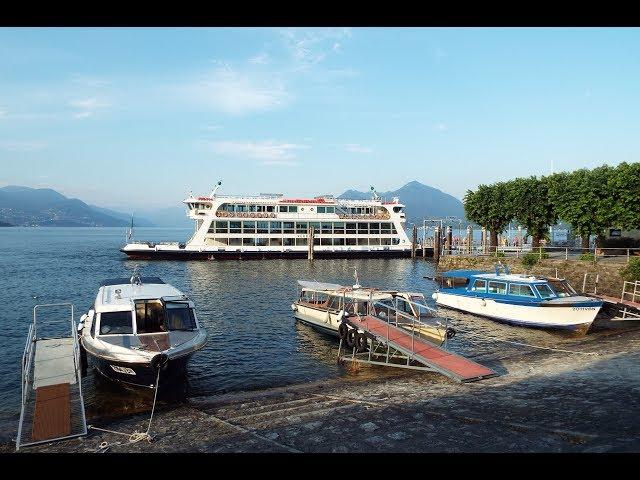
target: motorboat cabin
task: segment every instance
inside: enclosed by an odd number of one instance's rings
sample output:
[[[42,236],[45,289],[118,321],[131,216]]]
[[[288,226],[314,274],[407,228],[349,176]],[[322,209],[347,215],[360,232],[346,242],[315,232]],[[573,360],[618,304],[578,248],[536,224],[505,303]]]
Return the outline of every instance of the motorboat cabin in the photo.
[[[124,278],[106,280],[101,283],[93,306],[80,320],[79,331],[81,345],[91,359],[97,371],[106,377],[124,384],[154,388],[159,370],[161,383],[184,373],[190,356],[206,344],[206,332],[196,316],[194,303],[178,289],[156,277],[141,277],[136,273],[130,279]]]

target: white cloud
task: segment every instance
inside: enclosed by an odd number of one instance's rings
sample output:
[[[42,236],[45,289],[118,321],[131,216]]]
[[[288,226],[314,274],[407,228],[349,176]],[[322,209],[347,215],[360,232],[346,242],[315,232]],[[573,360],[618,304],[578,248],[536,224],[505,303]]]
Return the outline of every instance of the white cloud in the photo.
[[[372,148],[366,147],[356,144],[348,144],[345,146],[348,151],[354,153],[359,153],[363,154],[366,153],[370,153],[374,150]]]
[[[27,152],[41,150],[45,148],[46,144],[40,141],[0,141],[0,149],[13,152]]]
[[[84,99],[76,100],[70,102],[70,106],[78,110],[74,114],[74,118],[86,118],[92,116],[97,110],[105,108],[109,106],[108,103],[96,98],[88,98]]]
[[[331,51],[337,52],[341,49],[340,39],[351,36],[351,29],[347,28],[333,28],[311,29],[287,28],[289,29],[281,29],[279,32],[284,41],[285,45],[293,59],[298,64],[298,68],[307,68],[323,61]]]
[[[214,152],[221,155],[227,155],[262,160],[264,164],[277,165],[290,164],[295,157],[295,150],[310,148],[305,145],[290,143],[281,143],[270,140],[261,142],[248,142],[226,141],[213,142],[211,145]]]
[[[216,69],[209,77],[186,87],[187,94],[196,102],[203,102],[218,110],[232,114],[239,115],[255,111],[267,110],[279,107],[287,101],[288,95],[283,85],[278,79],[245,74],[228,67]]]
[[[253,64],[262,65],[269,63],[269,56],[268,54],[264,52],[260,54],[253,57],[249,59],[249,63]]]

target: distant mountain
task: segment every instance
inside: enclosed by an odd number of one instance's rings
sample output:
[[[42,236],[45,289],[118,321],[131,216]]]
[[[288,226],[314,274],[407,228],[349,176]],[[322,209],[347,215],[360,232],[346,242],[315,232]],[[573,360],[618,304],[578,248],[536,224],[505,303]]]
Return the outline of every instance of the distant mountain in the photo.
[[[394,197],[399,197],[401,203],[406,204],[406,215],[408,223],[422,223],[423,219],[430,218],[443,218],[449,216],[465,219],[463,203],[460,200],[448,194],[437,189],[423,184],[417,181],[411,181],[396,191],[382,192],[377,193],[382,197],[390,201]],[[362,192],[355,190],[348,190],[337,198],[348,199],[371,199],[371,192]]]
[[[69,198],[51,189],[37,189],[20,186],[8,186],[0,188],[0,221],[19,226],[76,226],[81,227],[92,226],[123,227],[130,224],[130,217],[126,214],[90,206],[78,199]]]
[[[117,219],[127,222],[129,226],[131,222],[131,213],[125,213],[113,210],[106,208],[93,205],[89,205],[89,207],[96,211],[110,216]],[[146,218],[141,217],[135,212],[133,212],[134,219],[134,226],[141,227],[152,227],[156,224],[150,221]]]
[[[13,225],[9,223],[3,222],[0,221],[0,227],[12,227]]]

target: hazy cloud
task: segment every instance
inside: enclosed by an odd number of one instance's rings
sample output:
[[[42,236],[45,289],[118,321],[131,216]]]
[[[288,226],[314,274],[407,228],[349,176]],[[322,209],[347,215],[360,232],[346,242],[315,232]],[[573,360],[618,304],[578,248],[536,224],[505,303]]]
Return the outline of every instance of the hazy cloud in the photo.
[[[74,117],[79,118],[85,118],[90,116],[94,114],[97,110],[102,109],[109,106],[109,104],[103,101],[96,98],[86,98],[88,99],[75,100],[70,102],[70,105],[77,110],[74,114]]]
[[[249,142],[227,141],[213,142],[211,145],[214,152],[218,154],[262,160],[264,164],[272,164],[270,165],[290,163],[295,157],[295,150],[310,148],[305,145],[290,143],[283,143],[270,140],[261,142]]]
[[[348,144],[345,146],[348,151],[354,153],[359,153],[363,154],[366,153],[370,153],[374,150],[371,148],[362,146],[358,144]]]

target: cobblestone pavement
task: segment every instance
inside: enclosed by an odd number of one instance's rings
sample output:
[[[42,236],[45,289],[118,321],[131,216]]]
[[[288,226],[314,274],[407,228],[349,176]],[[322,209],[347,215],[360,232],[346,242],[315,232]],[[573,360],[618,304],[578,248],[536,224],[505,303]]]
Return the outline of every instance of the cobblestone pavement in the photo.
[[[437,374],[364,366],[344,378],[252,392],[193,398],[187,404],[156,412],[152,427],[155,440],[129,443],[127,437],[91,430],[86,438],[35,447],[24,451],[55,452],[96,452],[102,442],[108,442],[108,452],[611,452],[640,451],[640,329],[608,331],[562,342],[559,348],[583,353],[572,353],[524,348],[521,354],[500,358],[499,353],[484,360],[487,365],[501,372],[501,376],[467,384],[459,384]],[[145,431],[148,419],[147,413],[114,421],[102,427],[123,432]],[[6,444],[3,451],[13,451],[13,444]]]

